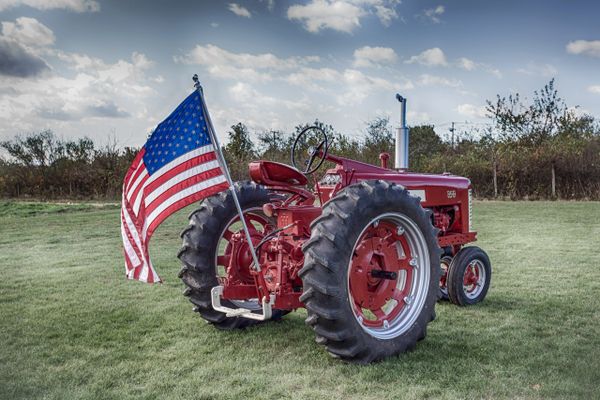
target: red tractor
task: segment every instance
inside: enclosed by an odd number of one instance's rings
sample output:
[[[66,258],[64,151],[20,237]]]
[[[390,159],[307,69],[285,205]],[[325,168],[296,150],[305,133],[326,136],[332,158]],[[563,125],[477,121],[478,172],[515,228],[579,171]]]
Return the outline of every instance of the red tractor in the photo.
[[[299,133],[292,149],[292,166],[269,161],[255,161],[248,166],[252,181],[236,183],[236,191],[245,221],[240,220],[231,190],[206,199],[200,207],[190,215],[190,225],[182,232],[183,246],[178,255],[183,264],[180,276],[186,286],[185,293],[203,319],[220,329],[242,328],[270,319],[276,319],[293,310],[303,307],[307,309],[306,324],[314,330],[317,343],[324,345],[331,355],[356,363],[367,363],[407,351],[426,335],[427,324],[435,318],[435,302],[444,297],[461,306],[477,303],[485,297],[490,284],[491,268],[488,256],[479,247],[462,247],[476,240],[476,232],[471,231],[471,188],[469,179],[448,174],[434,175],[407,172],[406,168],[392,169],[387,167],[388,154],[381,154],[381,167],[328,154],[328,139],[324,131],[312,126]],[[406,167],[408,132],[405,122],[406,99],[396,95],[402,106],[402,128],[398,129],[396,141],[396,166]],[[307,187],[309,178],[326,160],[334,165],[311,190]],[[250,246],[255,249],[259,265],[254,262]],[[248,227],[251,244],[245,234],[242,223]]]

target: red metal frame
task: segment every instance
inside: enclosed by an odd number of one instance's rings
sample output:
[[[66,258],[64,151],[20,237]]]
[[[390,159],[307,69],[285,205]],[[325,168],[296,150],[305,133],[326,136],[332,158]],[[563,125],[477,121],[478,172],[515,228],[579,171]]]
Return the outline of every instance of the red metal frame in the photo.
[[[301,249],[304,242],[310,238],[310,225],[322,212],[321,206],[315,204],[317,196],[321,205],[325,203],[345,187],[365,180],[378,179],[402,185],[414,195],[420,197],[422,206],[433,210],[432,223],[439,229],[438,242],[452,256],[465,244],[476,240],[476,232],[471,232],[469,224],[469,190],[471,186],[469,179],[448,174],[436,175],[386,169],[388,156],[382,154],[380,167],[333,155],[326,155],[326,159],[336,164],[334,168],[327,170],[325,175],[331,178],[315,184],[314,192],[303,188],[309,182],[302,173],[287,165],[269,161],[256,161],[249,165],[250,176],[256,182],[275,192],[287,194],[285,199],[274,201],[263,208],[266,215],[276,217],[278,232],[265,240],[258,251],[262,272],[249,271],[254,277],[254,285],[231,278],[239,276],[234,261],[229,263],[228,274],[230,278],[224,280],[223,299],[242,300],[276,294],[275,307],[279,309],[294,309],[304,306],[299,299],[302,289],[302,282],[297,273],[302,268],[304,257]],[[368,279],[361,283],[357,271],[354,281],[361,298],[368,295],[368,288],[360,286],[368,283]],[[244,245],[240,234],[241,241],[236,235],[236,240],[229,242],[234,255],[237,247]],[[244,258],[240,263],[245,265],[250,262]],[[373,321],[374,327],[379,323],[377,319]]]

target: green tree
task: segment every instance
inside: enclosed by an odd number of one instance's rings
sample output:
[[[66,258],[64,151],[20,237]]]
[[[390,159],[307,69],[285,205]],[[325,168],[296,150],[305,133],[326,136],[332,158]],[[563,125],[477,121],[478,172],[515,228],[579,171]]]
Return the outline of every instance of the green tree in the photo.
[[[231,129],[228,133],[228,142],[223,149],[225,158],[229,167],[233,179],[239,180],[243,179],[247,179],[247,173],[248,163],[252,160],[256,158],[256,154],[254,145],[250,138],[250,134],[248,129],[242,122],[231,126]]]
[[[255,152],[254,145],[250,138],[250,134],[247,127],[243,123],[239,123],[231,126],[231,129],[228,133],[228,142],[224,150],[228,155],[236,160],[245,160],[255,158]]]
[[[435,133],[433,125],[422,125],[418,126],[410,127],[409,150],[409,157],[410,169],[414,171],[427,171],[428,160],[435,156],[440,154],[450,147],[445,145],[439,136]]]

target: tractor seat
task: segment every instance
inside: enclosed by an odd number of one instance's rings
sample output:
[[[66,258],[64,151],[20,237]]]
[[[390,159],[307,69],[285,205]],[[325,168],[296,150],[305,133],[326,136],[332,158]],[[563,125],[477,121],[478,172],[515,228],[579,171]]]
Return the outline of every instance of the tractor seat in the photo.
[[[296,169],[288,165],[270,161],[261,160],[252,162],[249,165],[249,173],[252,180],[257,183],[269,186],[279,186],[283,185],[288,186],[305,186],[308,182],[306,176]]]

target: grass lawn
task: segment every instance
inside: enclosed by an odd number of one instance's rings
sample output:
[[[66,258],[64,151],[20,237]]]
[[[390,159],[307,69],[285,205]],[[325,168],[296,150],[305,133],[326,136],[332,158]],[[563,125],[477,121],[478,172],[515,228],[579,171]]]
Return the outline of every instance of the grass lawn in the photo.
[[[478,244],[489,253],[494,271],[491,290],[483,304],[461,309],[446,303],[437,304],[437,318],[429,327],[427,338],[413,352],[374,365],[354,366],[333,359],[314,340],[313,333],[304,325],[305,311],[297,311],[279,321],[243,331],[221,332],[208,325],[191,312],[192,305],[181,295],[182,285],[177,278],[179,233],[186,226],[186,210],[171,218],[156,232],[151,248],[155,264],[166,284],[152,286],[124,279],[118,219],[119,209],[114,205],[52,205],[0,202],[0,399],[43,399],[214,398],[308,399],[499,398],[600,398],[600,203],[556,202],[475,202],[473,219],[480,236]]]

